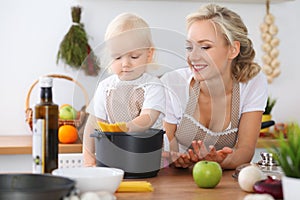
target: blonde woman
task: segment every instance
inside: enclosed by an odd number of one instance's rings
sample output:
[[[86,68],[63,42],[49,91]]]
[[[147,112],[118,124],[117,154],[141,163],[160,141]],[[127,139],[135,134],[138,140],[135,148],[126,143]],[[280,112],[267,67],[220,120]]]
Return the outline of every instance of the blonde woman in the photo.
[[[210,160],[217,161],[225,169],[233,169],[244,163],[250,162],[254,153],[257,140],[260,131],[262,114],[264,110],[267,98],[267,79],[260,70],[260,66],[254,62],[255,53],[245,25],[239,15],[229,9],[213,4],[202,6],[198,11],[187,16],[187,28],[186,51],[188,67],[170,72],[165,74],[161,79],[166,86],[166,116],[164,120],[164,127],[170,143],[170,149],[175,167],[188,167],[201,160]]]
[[[98,86],[94,96],[94,105],[84,131],[83,149],[84,163],[85,166],[96,166],[94,139],[89,136],[98,126],[96,121],[104,121],[108,123],[113,123],[126,122],[126,132],[144,131],[149,128],[162,128],[161,118],[165,107],[165,101],[164,90],[161,81],[157,78],[147,73],[147,68],[153,61],[154,50],[150,28],[146,22],[140,17],[134,14],[128,13],[122,13],[115,18],[108,26],[105,36],[105,51],[108,57],[108,66],[112,75],[101,81]]]

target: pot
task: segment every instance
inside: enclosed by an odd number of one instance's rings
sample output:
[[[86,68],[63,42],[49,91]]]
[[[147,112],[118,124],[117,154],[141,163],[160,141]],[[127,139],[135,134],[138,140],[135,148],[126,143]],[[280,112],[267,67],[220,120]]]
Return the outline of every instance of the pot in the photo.
[[[52,175],[48,174],[0,174],[0,199],[26,200],[59,200],[64,198],[62,197],[68,196],[75,187],[75,181],[67,178]]]
[[[96,159],[97,166],[104,167],[110,167],[119,168],[125,171],[124,178],[147,178],[156,176],[161,166],[161,158],[163,143],[163,137],[164,131],[157,129],[150,129],[144,132],[133,132],[129,133],[119,132],[102,132],[96,129],[94,133],[90,137],[95,137]]]

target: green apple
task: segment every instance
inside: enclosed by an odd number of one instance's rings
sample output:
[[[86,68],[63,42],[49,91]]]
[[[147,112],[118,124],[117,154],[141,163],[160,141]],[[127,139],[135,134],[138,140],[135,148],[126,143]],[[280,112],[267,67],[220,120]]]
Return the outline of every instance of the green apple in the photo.
[[[213,188],[217,186],[220,181],[222,177],[222,169],[220,165],[216,162],[212,161],[199,161],[194,165],[192,173],[193,174],[193,178],[198,187],[205,188]]]
[[[60,106],[59,113],[59,118],[65,120],[72,120],[76,119],[77,115],[77,113],[76,109],[75,109],[70,105],[65,105],[61,107]]]

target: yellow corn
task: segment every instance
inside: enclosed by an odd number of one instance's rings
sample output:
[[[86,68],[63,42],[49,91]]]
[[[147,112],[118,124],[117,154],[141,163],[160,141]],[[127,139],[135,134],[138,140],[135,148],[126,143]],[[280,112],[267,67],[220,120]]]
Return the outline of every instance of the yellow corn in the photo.
[[[117,188],[117,192],[152,192],[154,190],[150,182],[144,181],[122,181],[120,184],[118,190]]]

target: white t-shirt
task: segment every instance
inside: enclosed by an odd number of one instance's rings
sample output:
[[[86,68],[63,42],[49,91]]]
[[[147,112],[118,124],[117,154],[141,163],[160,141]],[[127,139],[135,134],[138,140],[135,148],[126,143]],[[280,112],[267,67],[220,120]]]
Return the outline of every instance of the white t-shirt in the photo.
[[[123,81],[119,79],[117,75],[112,75],[100,82],[96,90],[93,101],[93,110],[89,106],[88,112],[95,115],[96,117],[110,122],[106,106],[106,97],[111,88],[113,88],[118,85],[122,84],[126,84],[135,85],[139,88],[142,88],[144,91],[144,100],[143,104],[142,109],[151,109],[156,110],[161,112],[159,119],[152,128],[161,128],[161,120],[164,115],[165,111],[165,97],[164,88],[159,78],[146,73],[145,72],[142,76],[135,80],[129,81]]]
[[[165,73],[161,78],[161,80],[165,86],[166,90],[166,111],[164,120],[169,123],[178,125],[184,113],[189,97],[189,86],[191,81],[193,77],[193,74],[187,66],[186,68],[182,68],[169,72]],[[239,119],[242,113],[254,111],[264,111],[268,94],[267,85],[267,80],[264,74],[261,71],[260,73],[247,82],[245,83],[239,83],[240,89],[240,104]]]

